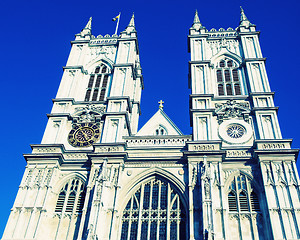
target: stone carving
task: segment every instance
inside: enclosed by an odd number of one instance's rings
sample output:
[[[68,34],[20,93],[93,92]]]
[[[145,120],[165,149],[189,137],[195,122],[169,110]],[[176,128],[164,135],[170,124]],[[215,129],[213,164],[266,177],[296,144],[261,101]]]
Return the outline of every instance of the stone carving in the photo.
[[[191,172],[192,170],[191,176],[191,180],[190,184],[193,189],[195,186],[196,186],[198,177],[198,165],[196,164],[192,164],[192,165],[191,169],[192,168]]]
[[[283,184],[283,185],[287,185],[286,181],[284,179],[283,173],[284,174],[282,171],[282,165],[278,163],[279,164],[274,164],[275,166],[276,171],[278,179],[277,182]]]
[[[215,150],[215,146],[211,144],[200,144],[196,145],[193,145],[193,150],[196,151],[210,151]]]
[[[102,55],[102,57],[104,57],[108,59],[113,60],[116,52],[116,47],[114,46],[101,46],[99,47],[94,47],[89,49],[91,49],[90,54],[93,60],[100,55]]]
[[[237,103],[237,102],[233,100],[229,100],[225,103],[221,104],[215,104],[215,109],[216,107],[215,114],[217,115],[218,123],[221,124],[224,120],[234,118],[242,118],[247,122],[249,122],[249,118],[250,110],[249,103],[246,102],[242,103]]]
[[[219,173],[218,168],[218,167],[216,164],[214,167],[214,185],[216,186],[220,186],[219,176],[218,171]]]
[[[283,143],[265,143],[263,144],[262,145],[262,149],[283,149],[285,148],[285,144]]]
[[[297,183],[294,172],[292,168],[291,164],[287,164],[290,178],[289,181],[290,179],[290,183],[297,186]]]
[[[269,164],[265,164],[266,170],[267,180],[267,184],[273,185],[274,183],[273,177],[271,171],[270,165]]]
[[[151,139],[147,138],[143,139],[139,138],[135,139],[126,139],[126,142],[128,147],[137,146],[142,146],[140,145],[149,146],[158,146],[162,145],[167,146],[184,146],[186,142],[192,140],[189,138],[170,138],[170,137],[165,139],[163,138],[159,139],[155,138]]]
[[[247,150],[227,150],[226,153],[226,157],[240,158],[241,157],[251,157],[251,153]]]
[[[103,152],[101,153],[108,152],[119,152],[123,151],[123,147],[119,146],[105,146],[97,148],[97,152]]]
[[[45,186],[49,186],[52,174],[53,170],[52,169],[48,169],[44,180],[44,184]]]
[[[203,182],[204,189],[204,193],[205,199],[210,199],[210,182],[211,178],[210,173],[210,167],[208,162],[207,164],[207,160],[205,156],[203,165],[201,169],[201,178]]]
[[[87,122],[99,122],[105,110],[105,106],[96,107],[94,104],[88,104],[84,107],[79,107],[75,109],[75,111],[73,119],[73,123],[75,123],[80,122],[78,123]]]

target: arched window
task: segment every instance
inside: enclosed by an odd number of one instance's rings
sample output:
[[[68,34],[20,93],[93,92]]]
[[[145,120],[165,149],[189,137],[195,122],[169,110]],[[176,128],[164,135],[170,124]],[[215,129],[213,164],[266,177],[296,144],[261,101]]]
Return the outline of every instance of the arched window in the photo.
[[[129,239],[134,240],[141,239],[145,240],[166,239],[185,239],[185,214],[182,203],[178,194],[174,188],[168,183],[156,177],[154,177],[150,180],[142,184],[136,192],[132,195],[125,208],[122,217],[121,240],[127,240]]]
[[[241,89],[239,75],[238,68],[237,64],[233,61],[229,59],[225,59],[223,60],[222,60],[218,63],[216,72],[218,87],[218,94],[219,96],[228,95],[228,96],[233,95],[241,95]]]
[[[250,178],[243,174],[242,174],[238,176],[235,176],[229,188],[228,199],[229,212],[259,212],[260,210],[259,202],[258,197],[254,190],[252,186],[252,182]]]
[[[155,129],[155,135],[168,135],[168,134],[165,128],[161,126],[159,126],[159,127]]]
[[[91,74],[90,77],[85,97],[85,101],[104,101],[105,96],[107,87],[107,84],[110,72],[108,67],[102,63],[101,65],[96,67],[94,73]]]
[[[70,179],[64,186],[61,190],[59,194],[58,199],[56,204],[55,213],[70,213],[68,214],[77,213],[81,213],[84,204],[85,196],[85,187],[83,183],[83,182],[78,179]]]

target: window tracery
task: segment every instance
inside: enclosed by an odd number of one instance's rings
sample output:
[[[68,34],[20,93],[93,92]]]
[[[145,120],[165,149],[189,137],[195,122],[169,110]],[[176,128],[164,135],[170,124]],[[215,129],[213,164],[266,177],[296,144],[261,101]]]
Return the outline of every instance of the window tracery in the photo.
[[[259,212],[260,210],[259,201],[258,197],[253,188],[251,179],[243,174],[238,175],[240,176],[235,176],[229,187],[228,200],[229,212]]]
[[[235,95],[240,95],[242,94],[241,89],[241,85],[239,77],[239,72],[237,63],[229,59],[226,59],[222,60],[218,63],[216,72],[218,89],[218,95],[221,96],[228,95],[226,96]]]
[[[107,88],[108,80],[110,72],[108,67],[102,63],[101,64],[101,65],[96,67],[94,73],[91,74],[90,77],[85,97],[85,101],[104,101],[105,96]]]
[[[55,209],[55,213],[78,213],[76,214],[81,213],[84,204],[85,196],[85,186],[81,180],[77,179],[70,179],[62,188],[59,194]]]
[[[130,239],[134,240],[139,239],[147,240],[162,239],[185,239],[185,215],[181,200],[178,194],[169,183],[163,181],[156,177],[154,177],[147,182],[142,184],[136,192],[132,195],[125,208],[122,217],[121,240]]]

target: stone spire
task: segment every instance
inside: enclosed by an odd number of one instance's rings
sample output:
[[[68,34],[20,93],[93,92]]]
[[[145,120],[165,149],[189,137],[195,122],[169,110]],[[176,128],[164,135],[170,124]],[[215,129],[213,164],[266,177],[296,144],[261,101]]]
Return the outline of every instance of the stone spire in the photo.
[[[127,25],[126,32],[128,33],[135,32],[136,31],[135,27],[134,14],[135,13],[133,13],[130,21],[128,27]]]
[[[243,26],[248,27],[252,25],[251,23],[246,16],[242,7],[241,8],[240,6],[241,10],[240,25],[238,26]]]

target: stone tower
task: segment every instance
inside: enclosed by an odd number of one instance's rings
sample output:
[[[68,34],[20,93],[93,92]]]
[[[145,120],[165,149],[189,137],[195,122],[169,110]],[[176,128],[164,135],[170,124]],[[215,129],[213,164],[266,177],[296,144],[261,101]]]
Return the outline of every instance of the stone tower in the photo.
[[[295,163],[299,151],[291,148],[291,140],[282,138],[273,99],[259,42],[259,33],[241,8],[241,20],[237,28],[207,30],[201,23],[197,11],[188,38],[188,48],[192,58],[189,63],[190,109],[190,122],[193,129],[192,135],[184,135],[164,111],[162,100],[154,116],[138,131],[138,122],[143,81],[140,64],[136,29],[133,15],[127,28],[119,35],[93,36],[91,32],[92,18],[86,26],[75,38],[52,109],[41,144],[32,145],[32,154],[24,154],[27,166],[2,239],[96,239],[100,240],[157,239],[223,240],[244,239],[300,239],[300,199],[299,178]]]
[[[189,64],[189,83],[192,93],[190,97],[190,106],[191,124],[193,128],[193,142],[188,143],[187,159],[189,170],[199,172],[198,185],[190,180],[189,185],[191,213],[190,218],[190,232],[191,238],[200,239],[205,236],[209,239],[299,239],[299,181],[295,162],[299,151],[291,149],[291,140],[282,138],[277,116],[278,107],[275,107],[265,68],[265,59],[262,54],[259,42],[259,34],[255,25],[250,22],[241,7],[241,17],[239,26],[235,29],[213,29],[209,31],[202,25],[196,12],[193,25],[190,29],[188,40],[191,57]],[[201,195],[201,201],[195,204],[196,197]]]

